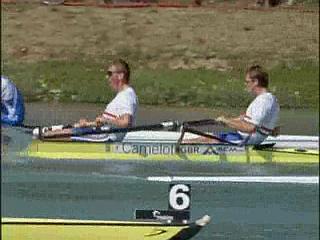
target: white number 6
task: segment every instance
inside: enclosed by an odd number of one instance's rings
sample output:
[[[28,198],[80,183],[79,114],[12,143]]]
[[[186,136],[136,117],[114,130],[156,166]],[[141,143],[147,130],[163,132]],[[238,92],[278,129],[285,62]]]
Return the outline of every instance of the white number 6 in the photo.
[[[175,210],[184,210],[189,208],[190,206],[190,190],[189,186],[182,184],[178,184],[173,186],[172,186],[169,193],[169,205]]]

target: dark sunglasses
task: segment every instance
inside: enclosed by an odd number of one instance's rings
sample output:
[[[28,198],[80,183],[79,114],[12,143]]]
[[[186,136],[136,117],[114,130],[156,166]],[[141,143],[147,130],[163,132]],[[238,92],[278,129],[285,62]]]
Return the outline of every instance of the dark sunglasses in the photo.
[[[112,73],[120,73],[123,71],[107,71],[107,76],[110,77],[114,74]]]

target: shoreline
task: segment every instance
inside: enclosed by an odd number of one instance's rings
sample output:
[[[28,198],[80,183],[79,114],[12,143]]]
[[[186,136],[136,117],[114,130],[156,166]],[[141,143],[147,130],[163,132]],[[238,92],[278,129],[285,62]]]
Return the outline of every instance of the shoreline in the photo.
[[[138,68],[132,70],[132,84],[138,96],[139,103],[143,105],[179,107],[232,108],[247,107],[253,98],[245,90],[242,70],[238,71],[224,71],[201,69],[158,69]],[[107,103],[116,95],[110,90],[101,64],[84,61],[70,61],[51,61],[23,64],[10,62],[4,66],[4,74],[10,77],[18,86],[27,102],[43,101],[45,102],[56,101],[64,103],[72,102],[91,103]],[[306,108],[319,109],[319,63],[307,61],[289,65],[279,65],[267,70],[270,79],[269,90],[277,97],[281,107],[285,109],[301,109]]]

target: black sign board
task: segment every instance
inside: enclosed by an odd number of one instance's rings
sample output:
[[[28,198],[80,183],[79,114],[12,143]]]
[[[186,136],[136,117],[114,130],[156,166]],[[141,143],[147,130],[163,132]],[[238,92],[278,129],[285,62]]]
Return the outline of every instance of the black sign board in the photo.
[[[179,221],[177,222],[190,219],[190,213],[189,211],[185,211],[165,210],[159,210],[156,209],[152,210],[136,210],[135,213],[135,217],[136,219],[155,220],[159,220],[168,221],[166,220],[175,221]]]

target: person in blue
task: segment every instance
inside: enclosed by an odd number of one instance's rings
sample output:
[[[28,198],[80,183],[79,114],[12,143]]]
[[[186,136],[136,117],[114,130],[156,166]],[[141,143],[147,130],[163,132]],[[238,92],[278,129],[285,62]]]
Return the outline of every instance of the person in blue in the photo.
[[[8,78],[4,76],[1,76],[1,89],[2,93],[1,98],[1,124],[3,125],[16,126],[22,125],[24,118],[25,111],[23,98],[20,92],[12,81]]]

